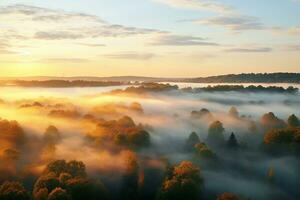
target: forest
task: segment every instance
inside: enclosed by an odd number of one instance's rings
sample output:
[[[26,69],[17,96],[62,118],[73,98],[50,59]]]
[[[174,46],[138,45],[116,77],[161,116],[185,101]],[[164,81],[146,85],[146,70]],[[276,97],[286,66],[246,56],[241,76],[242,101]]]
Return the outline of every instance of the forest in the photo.
[[[144,83],[106,92],[74,96],[70,95],[60,96],[50,93],[42,96],[37,92],[25,96],[1,95],[0,105],[0,200],[106,200],[139,200],[179,200],[183,199],[192,200],[296,200],[300,195],[299,187],[300,181],[300,105],[298,88],[292,87],[234,86],[222,85],[199,88],[180,88],[176,85],[152,83]]]

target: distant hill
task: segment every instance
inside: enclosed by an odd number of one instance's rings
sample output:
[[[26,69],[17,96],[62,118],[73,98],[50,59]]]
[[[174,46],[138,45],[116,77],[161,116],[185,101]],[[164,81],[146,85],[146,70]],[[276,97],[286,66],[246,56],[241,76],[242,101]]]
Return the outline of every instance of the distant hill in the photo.
[[[246,74],[234,74],[214,76],[207,77],[187,78],[175,78],[153,77],[131,76],[123,76],[101,77],[84,76],[64,77],[43,76],[21,77],[6,77],[0,78],[0,80],[37,80],[41,81],[54,80],[67,80],[72,81],[76,80],[91,81],[98,81],[121,82],[136,82],[134,81],[143,82],[179,82],[202,83],[300,83],[300,73],[256,73],[258,74],[252,73]]]
[[[207,83],[300,83],[300,73],[262,73],[254,74],[256,73],[252,73],[248,74],[234,74],[215,76],[208,77],[202,78],[194,78],[184,79],[183,82]]]
[[[76,80],[89,81],[110,81],[125,82],[129,82],[133,81],[133,82],[137,81],[142,82],[155,82],[168,81],[175,80],[172,78],[163,78],[153,77],[133,76],[119,76],[105,77],[85,76],[64,77],[52,76],[31,76],[29,77],[0,77],[0,80],[22,80],[39,81],[58,80],[65,80],[72,81]],[[180,78],[181,81],[184,78]]]

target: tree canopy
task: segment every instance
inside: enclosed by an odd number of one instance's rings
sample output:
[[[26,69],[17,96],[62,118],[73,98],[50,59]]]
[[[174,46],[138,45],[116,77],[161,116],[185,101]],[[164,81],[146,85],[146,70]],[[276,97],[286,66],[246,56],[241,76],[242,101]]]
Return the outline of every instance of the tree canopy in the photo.
[[[21,183],[17,182],[4,182],[0,187],[0,200],[30,200],[31,198],[29,194],[22,185]]]
[[[225,130],[222,123],[219,121],[214,121],[209,127],[208,131],[208,135],[207,140],[208,144],[215,145],[222,145],[224,142],[224,134],[223,134]]]
[[[160,191],[159,190],[158,199],[161,200],[181,200],[183,199],[196,200],[199,196],[201,192],[203,185],[203,179],[200,173],[200,169],[192,164],[192,163],[187,161],[183,161],[177,166],[175,166],[167,176],[164,181]]]

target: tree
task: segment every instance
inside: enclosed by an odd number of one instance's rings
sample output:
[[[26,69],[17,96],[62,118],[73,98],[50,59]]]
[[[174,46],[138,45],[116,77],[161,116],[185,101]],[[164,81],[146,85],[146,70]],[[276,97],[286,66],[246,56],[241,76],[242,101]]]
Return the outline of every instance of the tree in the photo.
[[[274,129],[266,133],[264,139],[264,143],[272,145],[273,144],[283,144],[287,145],[294,144],[300,144],[300,128],[288,128],[284,129]]]
[[[214,121],[210,126],[208,130],[208,134],[207,141],[210,145],[220,145],[224,144],[224,137],[223,133],[225,130],[222,123],[219,121]]]
[[[75,177],[77,178],[73,178],[66,181],[66,186],[65,186],[68,192],[72,198],[72,200],[83,200],[81,199],[96,200],[100,199],[103,200],[108,199],[108,196],[107,191],[103,184],[101,182],[93,181],[86,179],[87,178]]]
[[[199,196],[201,192],[203,184],[203,178],[202,178],[200,173],[200,169],[192,164],[192,163],[187,161],[183,161],[177,166],[173,167],[173,169],[166,177],[158,194],[158,199],[161,200],[180,200],[185,199],[194,200],[198,199]]]
[[[132,105],[131,103],[129,108],[134,111],[141,114],[144,112],[142,107],[140,103],[137,102],[133,102]]]
[[[133,152],[129,151],[126,153],[125,164],[125,168],[126,166],[125,172],[123,176],[122,183],[121,191],[121,195],[122,199],[127,200],[133,200],[138,199],[138,195],[139,185],[138,183],[139,179],[139,167],[136,155]]]
[[[194,146],[196,152],[196,156],[197,155],[202,158],[211,158],[215,157],[214,153],[209,149],[205,143],[199,143]]]
[[[239,147],[237,140],[234,133],[231,133],[230,137],[227,142],[227,146],[230,148],[235,149]]]
[[[262,116],[260,121],[262,126],[267,130],[273,129],[276,128],[282,128],[286,127],[286,125],[284,121],[276,117],[274,113],[272,112],[268,112],[270,113],[267,113]]]
[[[213,118],[213,116],[209,110],[205,108],[203,108],[199,111],[192,111],[191,114],[191,118],[194,119],[203,119],[212,120]]]
[[[61,188],[55,188],[49,195],[47,200],[71,200],[71,196],[67,193],[67,191]]]
[[[274,170],[271,166],[271,168],[269,168],[267,175],[267,179],[271,182],[275,181],[274,180],[275,172],[274,174]]]
[[[59,130],[54,126],[50,125],[46,130],[44,134],[44,139],[45,143],[51,144],[55,144],[60,141],[61,137]]]
[[[17,182],[4,182],[0,187],[0,200],[29,200],[31,199],[29,194],[22,185],[21,183]]]
[[[252,133],[257,133],[257,127],[255,122],[251,120],[248,124],[248,130]]]
[[[139,130],[135,132],[132,132],[134,133],[128,135],[129,144],[131,144],[136,147],[148,147],[150,144],[150,135],[147,131],[143,130]]]
[[[128,116],[125,116],[121,118],[117,121],[117,125],[124,128],[128,128],[135,127],[135,124],[132,118]]]
[[[45,174],[38,178],[34,185],[33,194],[34,199],[37,200],[44,200],[44,195],[48,196],[49,193],[56,188],[60,186],[60,183],[58,179],[55,175],[54,173],[47,173],[49,174]]]
[[[0,118],[0,141],[3,141],[11,144],[12,145],[17,147],[24,144],[26,140],[26,136],[24,131],[17,121],[11,121],[5,120]]]
[[[293,115],[289,116],[288,120],[287,123],[288,121],[288,126],[291,127],[296,127],[300,126],[300,122],[296,115],[292,114]]]
[[[228,115],[234,118],[238,118],[239,117],[239,113],[237,109],[235,108],[237,107],[232,107],[230,108],[228,113],[230,114]]]
[[[101,200],[108,199],[107,192],[103,184],[99,181],[94,181],[87,179],[86,170],[84,163],[79,161],[73,161],[67,162],[64,160],[58,160],[52,162],[48,164],[43,174],[39,177],[34,186],[33,194],[34,200],[49,200],[49,198],[54,200],[59,199],[65,199],[80,200],[85,199],[94,200],[103,199]]]
[[[200,141],[199,137],[196,132],[192,132],[189,136],[186,142],[185,149],[190,151],[193,150],[195,145],[199,143],[200,143]]]
[[[264,144],[265,150],[269,151],[271,153],[275,153],[279,154],[286,153],[293,153],[297,155],[299,155],[300,145],[300,126],[299,128],[295,128],[275,129],[268,131],[265,135],[264,140]]]
[[[239,198],[236,194],[228,193],[224,193],[220,195],[217,197],[217,200],[239,200]]]
[[[3,157],[7,160],[10,161],[14,160],[12,161],[18,160],[20,156],[20,152],[14,149],[5,149],[3,153]]]

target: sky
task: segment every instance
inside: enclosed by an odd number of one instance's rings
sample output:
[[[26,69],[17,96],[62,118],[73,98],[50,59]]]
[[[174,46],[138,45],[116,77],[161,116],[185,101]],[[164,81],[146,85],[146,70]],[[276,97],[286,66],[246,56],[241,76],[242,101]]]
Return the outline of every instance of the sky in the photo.
[[[258,1],[248,0],[75,0],[0,0],[0,76],[128,76],[183,77],[202,77],[214,75],[238,73],[285,72],[300,72],[300,0],[262,0]]]

